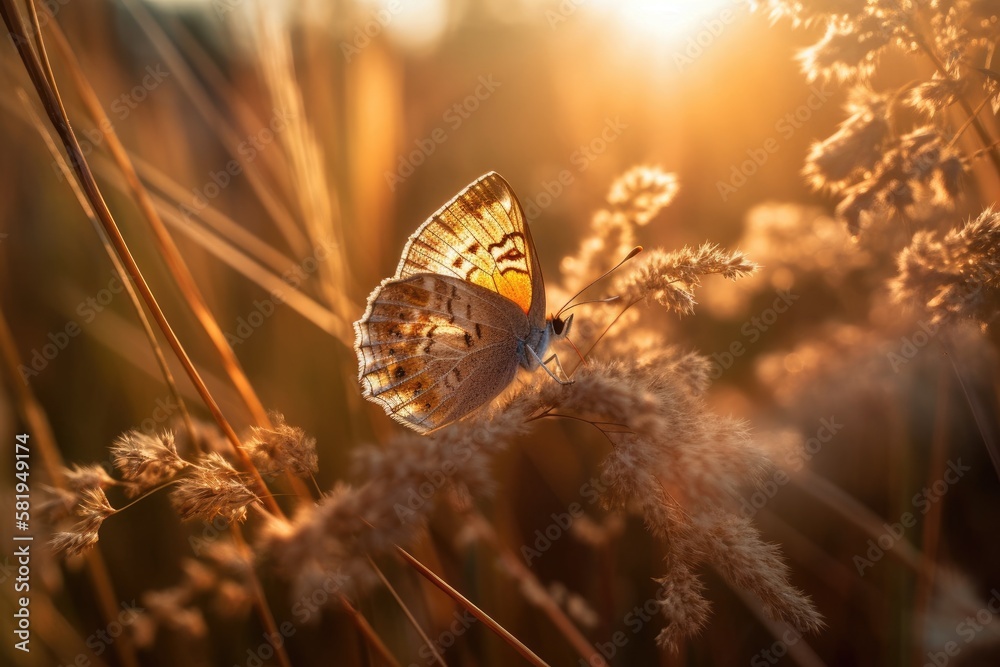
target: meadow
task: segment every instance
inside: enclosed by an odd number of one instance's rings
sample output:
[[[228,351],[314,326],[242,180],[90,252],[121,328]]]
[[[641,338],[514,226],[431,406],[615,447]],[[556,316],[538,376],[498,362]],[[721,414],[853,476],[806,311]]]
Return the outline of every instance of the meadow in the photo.
[[[210,0],[0,0],[5,29],[0,122],[0,429],[4,439],[0,484],[0,662],[19,666],[612,665],[994,665],[1000,657],[1000,369],[995,321],[1000,310],[1000,65],[994,64],[1000,7],[984,0],[711,1]],[[499,331],[503,312],[534,328],[527,338]],[[496,336],[507,348],[475,357]],[[460,360],[439,374],[436,353]]]

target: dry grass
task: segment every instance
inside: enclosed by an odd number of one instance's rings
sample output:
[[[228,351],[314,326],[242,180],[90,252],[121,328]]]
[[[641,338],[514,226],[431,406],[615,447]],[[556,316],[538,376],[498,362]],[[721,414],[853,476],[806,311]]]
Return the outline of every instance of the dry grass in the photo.
[[[514,94],[533,83],[530,69],[499,69],[500,93],[461,88],[456,73],[489,68],[473,49],[455,70],[388,49],[396,16],[353,57],[342,51],[372,17],[354,5],[327,34],[321,16],[281,15],[264,4],[215,3],[214,18],[193,22],[220,42],[129,0],[121,12],[142,37],[114,36],[109,7],[88,12],[0,0],[15,46],[5,58],[6,119],[31,133],[5,132],[12,144],[36,157],[63,203],[45,251],[72,260],[29,271],[28,293],[127,293],[131,310],[69,298],[72,321],[83,320],[90,360],[73,369],[69,342],[37,369],[38,341],[75,341],[76,333],[34,315],[10,289],[0,305],[0,348],[13,404],[36,447],[32,479],[37,551],[38,654],[67,665],[80,655],[97,664],[590,664],[760,664],[781,649],[801,664],[919,664],[942,648],[997,587],[990,509],[1000,497],[996,357],[1000,244],[999,78],[991,64],[1000,16],[987,2],[764,3],[742,19],[795,45],[808,30],[818,42],[800,50],[794,100],[810,81],[839,89],[844,113],[824,109],[794,138],[803,150],[781,148],[727,207],[706,200],[726,167],[691,174],[665,149],[660,118],[641,120],[642,99],[621,97],[632,114],[622,139],[569,88],[599,72],[551,57],[554,106],[581,147],[552,174],[530,160],[503,167],[527,209],[547,279],[549,309],[583,290],[570,341],[556,348],[573,382],[523,372],[497,400],[427,437],[402,429],[360,400],[348,325],[413,226],[469,179],[462,145],[494,154],[497,131],[477,126]],[[136,96],[128,52],[137,47],[170,71],[132,110],[106,103],[110,90]],[[34,249],[20,215],[41,226],[40,201],[13,190],[0,230]],[[86,639],[118,618],[118,599],[141,606],[99,652]],[[509,25],[540,45],[590,45],[594,40],[570,25],[544,37]],[[992,655],[999,632],[981,621],[961,660]],[[767,170],[787,184],[786,202],[738,199],[774,187]],[[736,119],[706,128],[742,145],[753,144]],[[504,124],[512,144],[546,146],[543,135]],[[437,101],[475,99],[477,111],[440,115]],[[446,154],[462,168],[409,164],[415,146],[421,163]],[[687,111],[737,113],[720,98]],[[407,75],[428,91],[402,102]],[[0,255],[18,263],[12,240],[0,236]],[[592,285],[641,243],[646,250]],[[0,164],[17,184],[18,166],[8,156]],[[74,582],[82,555],[90,581]],[[383,134],[366,119],[379,108]]]

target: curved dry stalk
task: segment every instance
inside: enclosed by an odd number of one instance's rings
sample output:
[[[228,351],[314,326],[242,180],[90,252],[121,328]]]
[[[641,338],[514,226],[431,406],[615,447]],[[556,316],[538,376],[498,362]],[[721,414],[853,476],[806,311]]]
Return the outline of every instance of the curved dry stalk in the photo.
[[[32,437],[41,455],[42,464],[53,486],[63,490],[68,488],[62,472],[63,462],[50,425],[44,410],[26,383],[21,379],[18,369],[22,363],[3,311],[0,309],[0,360],[9,385],[16,398],[16,403],[26,424],[30,427]],[[105,562],[99,551],[91,550],[84,556],[88,573],[102,617],[108,623],[117,618],[119,611],[117,600]],[[123,633],[114,644],[117,655],[125,667],[138,667],[139,661],[129,633]]]
[[[174,332],[145,279],[106,204],[78,140],[64,112],[57,86],[50,86],[41,60],[45,60],[41,34],[36,35],[41,52],[37,54],[32,51],[26,27],[13,0],[0,0],[0,11],[21,59],[49,117],[70,157],[72,167],[82,189],[131,278],[175,354],[181,362],[203,401],[234,448],[244,467],[251,475],[258,493],[271,512],[279,516],[283,513],[245,452],[235,431],[222,413],[180,341]]]
[[[533,573],[510,550],[502,544],[493,527],[479,511],[473,511],[467,515],[476,529],[475,534],[483,537],[499,556],[501,564],[508,571],[509,575],[521,583],[519,590],[523,592],[526,588],[537,592],[535,599],[524,596],[532,604],[540,608],[549,618],[574,649],[587,664],[596,667],[608,667],[606,660],[583,635],[572,620],[568,617]]]
[[[338,598],[349,615],[351,619],[361,634],[371,647],[392,667],[401,667],[400,664],[387,648],[384,643],[361,612],[355,607],[351,603],[342,593]]]
[[[257,576],[255,568],[251,565],[247,570],[247,577],[254,592],[253,600],[259,616],[267,629],[269,637],[280,637],[278,626],[269,607],[261,584]],[[230,531],[238,548],[248,563],[253,563],[253,556],[242,534],[242,530],[238,523],[233,522],[230,526]],[[286,642],[269,642],[274,649],[275,653],[282,667],[291,667],[291,662],[286,650]]]
[[[75,197],[94,227],[113,267],[125,290],[138,318],[169,392],[177,404],[191,441],[200,454],[200,440],[196,438],[193,424],[185,403],[178,389],[165,357],[134,288],[112,246],[78,184],[71,176],[69,168],[55,144],[51,136],[33,110],[23,89],[18,88],[18,95],[26,112],[72,190]]]
[[[931,562],[928,567],[918,572],[913,615],[913,645],[916,655],[920,654],[923,646],[928,612],[934,587],[936,568],[935,556],[940,538],[942,515],[942,503],[932,503],[923,522],[921,546],[922,552]],[[949,375],[947,367],[942,365],[939,370],[937,391],[931,449],[931,459],[926,479],[929,486],[945,474],[948,440],[949,402]]]
[[[163,58],[171,72],[175,73],[178,83],[187,95],[197,111],[208,123],[230,155],[235,158],[239,155],[238,146],[242,140],[212,103],[211,98],[193,73],[185,60],[156,21],[142,5],[134,0],[123,0],[122,4],[130,13],[140,28]],[[297,256],[308,254],[308,240],[296,224],[290,213],[271,189],[261,174],[256,163],[246,163],[243,172],[262,205]]]
[[[55,21],[50,21],[52,35],[64,63],[68,66],[76,89],[92,121],[104,136],[108,149],[121,172],[144,218],[147,222],[163,260],[192,311],[211,341],[227,373],[243,399],[254,421],[262,426],[269,423],[266,411],[244,372],[235,354],[226,339],[172,238],[160,218],[149,194],[141,182],[113,127],[65,37]],[[53,81],[52,88],[56,89]]]
[[[434,644],[430,639],[401,597],[382,571],[377,565],[371,557],[366,555],[366,558],[373,570],[384,585],[389,591],[406,616],[410,623],[433,654],[435,661],[443,667],[447,667],[442,657]]]
[[[528,661],[538,667],[548,667],[547,663],[539,657],[502,626],[467,598],[400,546],[395,545],[396,552],[402,557],[404,561],[432,583],[466,609],[486,626],[510,645]]]

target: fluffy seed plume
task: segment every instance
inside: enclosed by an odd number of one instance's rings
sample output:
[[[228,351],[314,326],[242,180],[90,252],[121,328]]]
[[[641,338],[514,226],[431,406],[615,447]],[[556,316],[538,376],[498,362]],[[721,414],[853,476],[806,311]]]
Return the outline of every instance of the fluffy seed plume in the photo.
[[[362,590],[375,581],[366,557],[384,553],[395,544],[407,544],[421,530],[431,512],[450,494],[458,492],[480,496],[488,495],[495,485],[490,469],[492,457],[525,428],[524,421],[539,404],[525,401],[505,408],[498,408],[456,423],[431,436],[402,433],[382,447],[363,447],[355,457],[355,475],[364,481],[355,486],[340,484],[314,506],[302,508],[291,522],[271,519],[263,530],[260,547],[274,558],[279,571],[293,582],[294,595],[308,594],[336,572],[338,590]]]
[[[711,414],[702,397],[702,383],[685,377],[692,363],[670,363],[677,351],[668,351],[662,358],[645,361],[592,362],[575,374],[573,385],[552,387],[553,382],[533,385],[511,399],[511,404],[536,402],[552,412],[580,417],[600,428],[614,448],[602,465],[601,481],[607,488],[604,501],[613,507],[627,507],[640,514],[651,531],[669,546],[661,609],[669,623],[659,639],[662,646],[674,647],[680,638],[697,632],[707,620],[709,606],[696,570],[709,564],[733,586],[754,593],[770,616],[790,622],[802,631],[817,630],[822,621],[808,598],[788,583],[788,571],[775,546],[763,542],[751,523],[740,515],[733,501],[745,483],[758,481],[768,466],[764,451],[753,442],[743,421]]]
[[[307,436],[301,428],[293,427],[286,424],[283,416],[279,414],[271,414],[273,428],[268,429],[255,426],[251,428],[251,436],[244,444],[257,468],[266,476],[274,476],[287,471],[296,476],[305,477],[318,471],[318,458],[315,447],[316,443],[315,439]]]
[[[882,154],[881,148],[891,132],[887,118],[889,101],[887,96],[875,92],[866,86],[858,85],[851,90],[846,110],[849,115],[840,125],[838,131],[823,141],[813,144],[806,161],[803,174],[814,189],[823,189],[838,192],[851,182],[852,177],[874,168]]]
[[[679,190],[679,184],[675,175],[664,171],[658,167],[637,166],[624,173],[612,184],[607,200],[616,210],[626,215],[629,220],[640,226],[646,225],[664,208],[671,203]]]
[[[183,519],[199,517],[209,521],[220,515],[229,522],[245,520],[246,510],[251,503],[257,502],[257,497],[250,488],[244,475],[238,471],[218,453],[212,452],[190,465],[189,475],[180,480],[170,495],[173,506]]]
[[[178,455],[172,431],[165,431],[156,435],[149,435],[132,429],[120,436],[111,447],[112,461],[127,483],[126,493],[132,497],[172,479],[178,472],[190,465]]]
[[[933,232],[922,231],[914,235],[910,244],[898,256],[898,274],[891,286],[897,302],[915,305],[928,313],[935,324],[956,318],[973,318],[985,324],[996,318],[998,311],[997,288],[1000,283],[1000,214],[989,206],[974,220],[968,222],[960,229],[950,231],[942,237]]]
[[[671,203],[679,190],[679,184],[675,174],[666,172],[657,166],[638,166],[631,169],[613,182],[607,195],[608,207],[600,210],[592,217],[591,235],[583,240],[580,250],[564,259],[562,264],[563,286],[569,293],[576,292],[586,284],[586,277],[599,275],[610,269],[617,260],[623,257],[636,246],[636,228],[649,223],[665,207]]]
[[[712,244],[704,244],[696,249],[686,247],[674,252],[655,250],[646,254],[637,266],[616,282],[616,290],[627,304],[647,297],[682,315],[692,314],[695,304],[693,289],[701,284],[701,276],[717,274],[729,279],[735,279],[752,274],[757,268],[756,264],[748,260],[741,251],[727,252]]]
[[[68,557],[80,554],[90,549],[99,539],[98,532],[104,520],[116,511],[110,504],[103,490],[98,487],[88,489],[82,492],[80,502],[77,506],[75,513],[83,518],[67,531],[54,533],[50,543],[55,553]]]

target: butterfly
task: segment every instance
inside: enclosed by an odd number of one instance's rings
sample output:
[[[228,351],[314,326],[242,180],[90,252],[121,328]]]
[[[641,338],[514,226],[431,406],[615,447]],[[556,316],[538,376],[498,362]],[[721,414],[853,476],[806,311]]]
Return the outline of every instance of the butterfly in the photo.
[[[564,384],[546,365],[545,353],[552,342],[567,335],[573,318],[545,317],[545,294],[542,273],[522,208],[508,182],[493,171],[474,181],[429,218],[409,238],[394,276],[383,281],[369,296],[364,316],[354,324],[360,381],[365,398],[382,406],[391,418],[423,434],[464,417],[495,398],[512,382],[520,366],[530,371],[541,366],[555,379]]]

